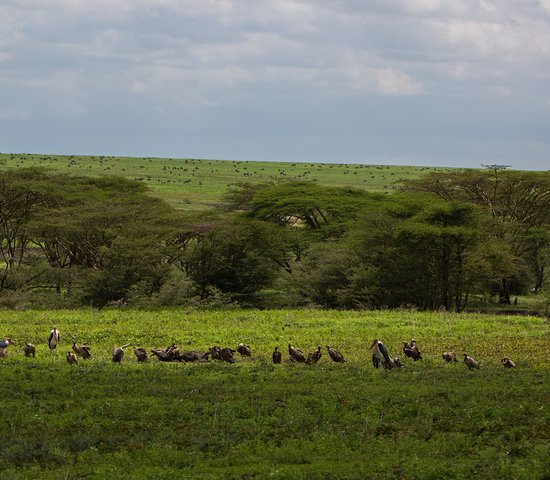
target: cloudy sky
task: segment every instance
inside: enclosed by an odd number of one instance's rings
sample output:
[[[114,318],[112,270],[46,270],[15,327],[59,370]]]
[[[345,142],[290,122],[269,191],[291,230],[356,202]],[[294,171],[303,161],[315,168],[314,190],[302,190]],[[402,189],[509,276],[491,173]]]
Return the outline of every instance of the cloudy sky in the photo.
[[[0,0],[0,152],[97,154],[279,161],[308,161],[463,166],[477,167],[489,163],[508,164],[521,169],[550,169],[550,0]]]

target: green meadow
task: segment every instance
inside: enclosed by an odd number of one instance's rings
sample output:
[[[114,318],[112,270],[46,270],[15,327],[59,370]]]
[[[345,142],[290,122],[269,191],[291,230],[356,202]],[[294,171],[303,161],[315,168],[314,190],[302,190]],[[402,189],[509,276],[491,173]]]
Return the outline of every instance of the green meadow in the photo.
[[[110,309],[62,311],[4,311],[0,313],[0,336],[15,339],[7,357],[0,359],[0,469],[2,479],[103,479],[107,478],[264,479],[546,479],[550,476],[550,324],[543,318],[444,313],[293,310],[229,310],[223,311]],[[153,358],[139,365],[129,347],[120,365],[111,362],[112,347],[129,344],[163,349],[174,341],[184,349],[206,350],[211,345],[236,347],[240,341],[252,345],[252,358],[239,358],[234,365],[213,361],[201,364],[162,363]],[[416,338],[424,359],[418,362],[404,361],[405,368],[389,371],[373,369],[368,348],[375,336],[384,341],[393,356],[401,356],[402,341]],[[317,365],[291,364],[287,354],[288,342],[310,353],[320,344],[325,352]],[[445,364],[440,353],[449,350],[468,353],[482,363],[481,370],[469,371],[463,363]],[[91,345],[92,359],[70,366],[64,358],[73,340]],[[60,351],[51,354],[45,341],[53,324],[62,332]],[[347,357],[344,365],[331,362],[324,347],[331,344]],[[36,358],[25,358],[22,349],[26,340],[37,345]],[[276,345],[283,351],[283,364],[273,366],[270,355]],[[504,369],[499,361],[508,355],[517,363],[517,369]]]
[[[8,169],[18,168],[41,167],[59,172],[93,176],[116,175],[146,183],[153,193],[179,209],[204,209],[218,205],[231,186],[239,182],[260,183],[283,179],[311,181],[323,185],[363,188],[371,191],[392,192],[402,180],[418,178],[430,171],[440,171],[445,169],[424,167],[307,163],[243,161],[195,159],[156,158],[147,157],[139,158],[102,156],[17,154],[0,154],[0,162]]]

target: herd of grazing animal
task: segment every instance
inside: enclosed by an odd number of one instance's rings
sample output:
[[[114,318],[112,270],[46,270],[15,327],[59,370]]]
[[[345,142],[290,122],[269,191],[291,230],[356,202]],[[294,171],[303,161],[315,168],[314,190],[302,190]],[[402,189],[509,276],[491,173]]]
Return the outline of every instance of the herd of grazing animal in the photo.
[[[151,354],[162,362],[206,362],[211,359],[232,363],[236,362],[234,354],[238,353],[243,357],[252,357],[251,347],[244,343],[240,343],[235,350],[228,347],[212,346],[205,352],[193,350],[182,351],[178,345],[173,343],[165,349],[150,349]],[[383,342],[375,338],[370,347],[372,363],[376,369],[382,367],[386,369],[403,368],[404,366],[399,357],[392,357]],[[310,365],[318,363],[323,354],[321,346],[306,355],[300,348],[288,344],[288,354],[291,363],[302,363]],[[78,345],[75,340],[72,345],[72,350],[66,353],[67,362],[71,365],[78,364],[79,357],[88,361],[92,356],[90,346],[86,344]],[[403,341],[403,353],[406,358],[416,362],[423,359],[416,340],[412,338],[411,342]],[[56,350],[61,342],[61,336],[59,330],[54,326],[48,338],[48,345],[51,352]],[[463,353],[463,362],[469,370],[480,370],[481,364],[467,353]],[[132,345],[128,344],[119,347],[113,347],[112,359],[113,363],[121,363],[125,353],[124,349]],[[342,363],[346,361],[343,355],[328,344],[326,348],[329,356],[333,362]],[[146,348],[134,346],[133,349],[137,362],[144,362],[148,360],[149,356]],[[10,337],[0,341],[0,359],[7,356],[8,348],[15,343]],[[447,363],[458,363],[457,356],[453,351],[446,351],[442,353],[442,360]],[[23,350],[26,357],[36,357],[36,346],[26,341]],[[276,346],[271,356],[273,364],[282,364],[282,352]],[[500,364],[506,368],[515,368],[516,364],[508,357],[503,357]]]

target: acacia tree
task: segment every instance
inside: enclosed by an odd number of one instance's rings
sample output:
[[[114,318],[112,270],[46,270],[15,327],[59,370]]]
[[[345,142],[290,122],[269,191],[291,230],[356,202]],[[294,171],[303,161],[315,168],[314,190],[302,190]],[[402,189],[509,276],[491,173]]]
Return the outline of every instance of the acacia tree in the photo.
[[[525,277],[520,266],[527,264],[531,265],[535,288],[541,288],[548,257],[546,253],[550,247],[550,243],[546,234],[550,229],[550,172],[527,172],[509,171],[497,168],[491,168],[487,170],[471,170],[453,173],[435,173],[419,180],[408,182],[407,189],[431,193],[448,202],[461,201],[468,201],[478,205],[494,219],[493,234],[498,237],[515,258],[514,263],[520,267],[518,271],[500,279],[498,287],[500,302],[510,304],[510,295],[515,284],[516,291],[523,286],[520,279]]]

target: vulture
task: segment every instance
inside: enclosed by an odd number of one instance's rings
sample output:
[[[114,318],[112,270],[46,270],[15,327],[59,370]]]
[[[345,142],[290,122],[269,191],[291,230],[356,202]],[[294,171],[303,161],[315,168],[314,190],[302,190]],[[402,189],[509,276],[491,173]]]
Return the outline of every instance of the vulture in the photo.
[[[250,357],[251,355],[251,349],[249,345],[242,343],[240,343],[237,348],[237,352],[240,353],[241,356],[246,356]]]
[[[197,351],[186,351],[182,353],[181,354],[179,358],[179,359],[184,361],[185,362],[207,362],[210,354],[210,352],[205,352],[205,353]]]
[[[144,348],[140,347],[136,347],[134,346],[133,350],[138,362],[144,362],[148,359],[148,355],[146,350]]]
[[[379,368],[381,364],[385,369],[389,369],[393,368],[393,359],[389,355],[388,351],[384,344],[378,339],[374,339],[372,344],[370,348],[373,352],[372,357],[373,364],[375,368]]]
[[[235,363],[235,359],[234,356],[235,350],[234,350],[230,348],[222,348],[219,350],[219,354],[222,360],[228,363]]]
[[[464,353],[463,355],[464,357],[464,362],[467,367],[471,370],[478,369],[480,368],[480,364],[473,358]]]
[[[0,350],[0,358],[4,358],[7,357],[8,351],[7,353],[7,349],[3,348],[1,349]]]
[[[282,359],[282,355],[277,346],[275,348],[272,355],[272,360],[274,364],[281,364]]]
[[[217,346],[213,346],[209,348],[209,353],[213,360],[222,360],[220,353],[221,347]]]
[[[443,352],[442,357],[443,359],[446,363],[457,362],[457,360],[455,352]]]
[[[235,350],[228,348],[222,348],[218,346],[214,346],[209,349],[209,353],[213,359],[225,361],[229,363],[235,363],[234,355]]]
[[[91,354],[89,345],[84,345],[80,346],[74,342],[73,343],[72,348],[74,353],[78,356],[82,357],[83,359],[87,359],[91,358]]]
[[[516,366],[516,364],[508,357],[504,357],[503,359],[502,357],[501,364],[506,368],[515,368]]]
[[[318,346],[317,350],[308,354],[306,361],[306,364],[310,364],[318,362],[322,355],[321,348],[321,346]]]
[[[340,363],[345,362],[345,360],[342,354],[330,346],[328,344],[326,347],[329,355],[334,362]]]
[[[394,357],[393,362],[395,368],[403,368],[404,366],[401,362],[399,357]]]
[[[416,340],[412,339],[410,346],[408,342],[403,342],[403,351],[406,357],[409,358],[413,359],[415,361],[422,360],[422,357],[420,351],[419,351],[415,341]]]
[[[35,350],[36,350],[34,345],[28,342],[26,342],[24,348],[24,353],[26,357],[30,357],[32,355],[33,359],[35,356]]]
[[[119,348],[113,347],[112,361],[116,363],[120,363],[124,355],[124,348],[125,348],[131,345],[127,344]]]
[[[70,365],[77,364],[78,362],[77,357],[74,353],[69,351],[66,355],[67,360]]]
[[[294,347],[289,344],[288,346],[288,350],[291,360],[291,362],[304,362],[307,360],[306,359],[302,351],[298,348]]]
[[[50,333],[48,340],[49,349],[52,350],[56,349],[58,344],[60,343],[60,333],[55,326]]]

